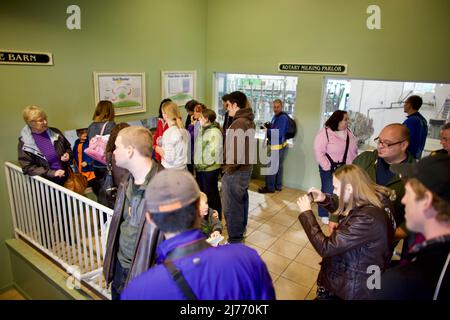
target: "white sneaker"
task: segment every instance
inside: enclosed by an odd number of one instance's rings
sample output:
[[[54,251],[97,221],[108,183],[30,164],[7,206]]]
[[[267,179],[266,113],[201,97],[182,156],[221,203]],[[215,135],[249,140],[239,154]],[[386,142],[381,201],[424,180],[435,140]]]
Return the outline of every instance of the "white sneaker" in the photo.
[[[323,224],[328,225],[329,223],[329,218],[327,217],[321,217],[321,220]]]

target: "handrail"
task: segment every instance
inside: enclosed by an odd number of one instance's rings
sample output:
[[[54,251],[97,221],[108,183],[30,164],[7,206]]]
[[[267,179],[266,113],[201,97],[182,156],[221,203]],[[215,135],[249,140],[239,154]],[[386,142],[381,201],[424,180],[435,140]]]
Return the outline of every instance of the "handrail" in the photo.
[[[15,236],[17,238],[21,237],[63,267],[73,278],[86,283],[106,298],[111,298],[102,275],[102,269],[106,247],[106,241],[113,210],[102,205],[82,195],[78,194],[40,176],[31,176],[23,174],[22,168],[10,162],[5,162],[5,173]]]

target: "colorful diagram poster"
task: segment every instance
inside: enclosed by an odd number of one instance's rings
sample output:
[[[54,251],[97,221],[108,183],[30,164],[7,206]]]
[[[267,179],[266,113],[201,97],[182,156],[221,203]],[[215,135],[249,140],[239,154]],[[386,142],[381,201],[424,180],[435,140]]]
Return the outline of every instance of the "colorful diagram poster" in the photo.
[[[192,99],[195,99],[195,91],[196,71],[162,71],[161,75],[161,79],[162,99],[169,98],[179,106],[184,106],[186,102]]]
[[[101,100],[110,100],[114,106],[116,115],[146,112],[145,81],[145,73],[94,73],[95,95],[96,103]]]

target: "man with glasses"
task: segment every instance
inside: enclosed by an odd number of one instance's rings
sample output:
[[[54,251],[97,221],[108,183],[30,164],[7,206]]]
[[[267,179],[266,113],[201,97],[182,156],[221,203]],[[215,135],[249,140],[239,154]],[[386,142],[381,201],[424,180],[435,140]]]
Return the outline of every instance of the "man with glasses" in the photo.
[[[440,132],[440,144],[441,144],[443,148],[435,151],[433,151],[431,155],[442,154],[446,154],[450,155],[450,122],[447,122],[442,128]]]
[[[405,192],[404,184],[399,175],[394,174],[390,169],[390,165],[401,163],[411,163],[415,161],[413,156],[408,152],[408,148],[410,139],[409,135],[409,131],[407,127],[399,123],[395,123],[387,125],[383,128],[379,135],[375,140],[377,143],[377,149],[373,151],[367,151],[360,154],[353,162],[367,172],[373,181],[380,185],[382,185],[394,190],[396,194],[396,198],[394,203],[395,213],[394,215],[397,226],[395,237],[397,240],[407,237],[406,227],[404,225],[404,207],[401,202],[401,200]]]

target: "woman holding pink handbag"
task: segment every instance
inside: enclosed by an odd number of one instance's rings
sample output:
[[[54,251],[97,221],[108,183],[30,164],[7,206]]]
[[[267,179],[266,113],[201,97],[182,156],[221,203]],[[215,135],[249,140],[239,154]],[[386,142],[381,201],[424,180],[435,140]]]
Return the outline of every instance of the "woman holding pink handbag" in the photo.
[[[88,130],[88,139],[89,141],[97,135],[109,135],[114,127],[115,126],[114,117],[115,116],[114,109],[112,102],[107,100],[102,100],[98,102],[97,106],[93,115],[93,122],[89,125]],[[102,181],[105,175],[107,170],[106,165],[98,161],[94,160],[93,165],[95,176],[95,181],[92,187],[94,193],[98,196]]]

